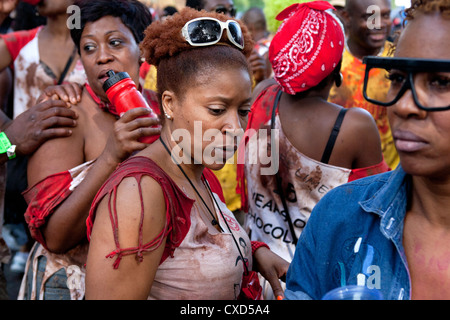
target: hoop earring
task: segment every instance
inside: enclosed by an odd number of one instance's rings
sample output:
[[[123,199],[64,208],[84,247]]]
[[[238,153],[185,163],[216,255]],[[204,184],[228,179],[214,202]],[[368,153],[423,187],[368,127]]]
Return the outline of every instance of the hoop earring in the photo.
[[[339,73],[339,77],[337,74],[335,77],[335,81],[336,87],[340,87],[342,85],[344,78],[342,73],[340,71]]]

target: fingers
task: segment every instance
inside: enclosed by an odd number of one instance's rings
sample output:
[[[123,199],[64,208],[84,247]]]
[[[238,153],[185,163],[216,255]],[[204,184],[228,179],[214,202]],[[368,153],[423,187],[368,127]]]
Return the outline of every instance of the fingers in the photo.
[[[70,136],[72,132],[71,128],[75,127],[77,124],[76,120],[78,117],[77,113],[72,110],[67,108],[65,102],[58,100],[48,100],[28,110],[27,112],[31,112],[28,118],[32,119],[36,127],[34,135],[36,140],[43,141],[54,138]]]
[[[129,110],[122,115],[121,120],[125,122],[129,122],[137,118],[142,117],[150,118],[155,119],[157,118],[150,109],[142,107],[138,107],[140,108],[134,108]],[[153,117],[149,117],[149,115],[153,115]],[[155,124],[157,124],[156,121]]]
[[[275,283],[277,284],[272,285],[273,292],[274,294],[274,298],[275,296],[277,300],[281,300],[284,299],[284,292],[279,282]]]
[[[117,121],[117,125],[121,127],[123,126],[125,130],[130,131],[134,131],[138,129],[140,130],[138,131],[152,134],[156,133],[160,133],[161,128],[160,127],[160,121],[158,117],[151,117],[147,116],[152,112],[145,108],[136,108],[128,111]]]
[[[144,118],[137,118],[131,121],[124,123],[117,123],[117,130],[122,130],[121,140],[135,141],[141,138],[151,136],[159,135],[161,132],[161,127],[159,123],[158,119],[155,119],[146,117]]]
[[[119,120],[117,120],[114,125],[114,132],[113,139],[107,147],[108,151],[107,152],[111,157],[117,161],[122,161],[131,154],[136,151],[142,150],[148,146],[145,139],[142,138],[153,136],[154,137],[161,133],[161,127],[159,124],[159,119],[148,117],[149,111],[144,108],[138,108],[127,111]]]
[[[34,119],[39,119],[46,120],[55,117],[59,119],[54,119],[50,120],[54,122],[56,126],[59,122],[60,118],[67,118],[64,121],[64,125],[67,125],[69,119],[73,122],[73,121],[78,118],[78,114],[73,110],[68,108],[65,102],[60,100],[47,100],[35,106],[28,111]],[[71,126],[75,125],[74,122]]]
[[[248,59],[249,61],[252,65],[256,63],[259,64],[263,63],[264,65],[264,60],[263,56],[262,56],[255,50],[253,50],[249,58]]]
[[[48,128],[36,131],[35,133],[35,137],[36,141],[46,141],[50,139],[67,137],[71,135],[72,134],[72,130],[68,128],[55,128],[51,127],[53,128]]]
[[[44,96],[41,101],[45,101],[49,99],[61,100],[67,103],[72,104],[76,104],[81,101],[82,88],[79,84],[75,83],[66,83],[56,86],[51,86],[47,87],[44,91]]]
[[[76,126],[77,124],[76,119],[75,121],[72,117],[68,116],[61,115],[61,116],[54,115],[43,119],[42,118],[40,125],[39,125],[42,129],[43,130],[53,128],[62,128],[66,127],[72,128]]]

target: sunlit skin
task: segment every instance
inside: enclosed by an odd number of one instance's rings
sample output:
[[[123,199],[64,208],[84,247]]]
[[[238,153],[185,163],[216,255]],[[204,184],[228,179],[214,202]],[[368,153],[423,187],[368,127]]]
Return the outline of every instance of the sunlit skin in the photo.
[[[412,188],[406,214],[403,236],[403,242],[411,278],[413,299],[450,299],[450,217],[448,209],[450,204],[450,111],[430,112],[419,109],[415,104],[409,89],[402,98],[393,106],[388,108],[388,114],[396,146],[400,156],[402,166],[406,172],[412,175]],[[408,26],[402,34],[394,56],[401,57],[437,59],[450,59],[450,36],[447,32],[450,28],[450,20],[442,18],[441,14],[419,14]],[[423,86],[423,79],[432,79],[422,76],[416,78],[415,83],[418,90]],[[438,73],[441,79],[450,78],[450,73]],[[449,80],[445,90],[450,90]]]

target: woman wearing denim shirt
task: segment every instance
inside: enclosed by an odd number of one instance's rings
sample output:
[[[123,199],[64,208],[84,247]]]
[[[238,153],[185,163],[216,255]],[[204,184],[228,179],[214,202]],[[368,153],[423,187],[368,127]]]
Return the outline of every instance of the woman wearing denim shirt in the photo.
[[[450,299],[450,293],[450,228],[450,112],[450,33],[450,0],[414,0],[407,12],[407,24],[397,43],[394,58],[366,58],[367,65],[388,70],[388,77],[391,81],[389,100],[377,102],[388,107],[389,118],[396,146],[402,163],[396,170],[355,181],[331,190],[316,206],[300,239],[287,276],[287,289],[285,293],[287,299],[320,299],[329,291],[345,285],[363,285],[370,289],[378,289],[384,299]]]

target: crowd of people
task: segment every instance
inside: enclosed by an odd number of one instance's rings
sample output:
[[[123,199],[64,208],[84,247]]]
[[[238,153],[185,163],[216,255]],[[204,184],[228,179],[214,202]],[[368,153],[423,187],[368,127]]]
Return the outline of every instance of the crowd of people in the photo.
[[[158,12],[137,0],[0,0],[0,265],[0,299],[41,300],[122,299],[181,300],[288,299],[321,299],[332,290],[356,285],[377,292],[382,299],[449,299],[448,224],[450,149],[450,128],[447,123],[450,106],[450,58],[449,54],[450,0],[413,0],[405,10],[405,23],[399,33],[391,33],[391,0],[284,1],[269,19],[269,6],[238,12],[232,0],[187,0],[182,8],[167,6]],[[145,104],[122,113],[108,94],[112,72],[135,84]],[[8,293],[4,267],[11,264],[22,277],[17,297]],[[77,27],[68,28],[68,6],[78,8]],[[18,241],[11,230],[19,232],[25,240]]]

